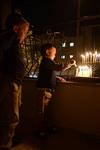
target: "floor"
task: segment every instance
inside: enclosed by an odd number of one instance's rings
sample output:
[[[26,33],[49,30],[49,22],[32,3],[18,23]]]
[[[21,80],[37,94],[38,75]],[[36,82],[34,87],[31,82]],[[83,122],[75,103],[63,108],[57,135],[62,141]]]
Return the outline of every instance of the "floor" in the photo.
[[[20,142],[15,145],[11,150],[75,150],[73,149],[78,150],[100,150],[100,138],[98,138],[96,137],[83,134],[76,131],[74,131],[70,129],[59,129],[56,133],[52,134],[49,134],[49,136],[43,139],[38,138],[32,135],[33,134],[26,135],[28,136],[19,137],[17,136],[16,138],[18,141],[18,138],[22,140],[19,140]]]

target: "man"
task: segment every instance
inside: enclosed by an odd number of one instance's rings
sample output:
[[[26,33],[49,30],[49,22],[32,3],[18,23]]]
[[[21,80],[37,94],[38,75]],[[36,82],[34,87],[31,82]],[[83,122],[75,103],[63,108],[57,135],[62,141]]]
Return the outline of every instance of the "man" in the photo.
[[[22,43],[26,36],[29,29],[29,25],[28,21],[24,19],[22,15],[17,13],[15,13],[8,16],[6,22],[6,30],[1,34],[0,39],[0,150],[3,149],[9,149],[12,145],[12,140],[14,135],[15,129],[19,122],[19,107],[21,103],[21,89],[22,79],[24,78],[25,70],[25,65],[23,60],[23,56],[20,48],[20,44]]]

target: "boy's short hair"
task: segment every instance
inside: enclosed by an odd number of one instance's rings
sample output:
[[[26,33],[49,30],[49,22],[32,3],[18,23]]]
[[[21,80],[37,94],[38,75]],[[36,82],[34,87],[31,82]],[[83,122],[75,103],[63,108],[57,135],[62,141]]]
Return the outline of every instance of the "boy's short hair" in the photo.
[[[43,44],[41,48],[41,54],[42,56],[46,56],[46,50],[48,49],[52,49],[50,48],[55,47],[50,43],[45,43],[47,44]]]
[[[29,23],[22,15],[22,14],[15,12],[11,14],[7,17],[5,24],[6,25],[6,29],[11,29],[12,30],[15,25],[21,25],[25,23],[29,25]]]

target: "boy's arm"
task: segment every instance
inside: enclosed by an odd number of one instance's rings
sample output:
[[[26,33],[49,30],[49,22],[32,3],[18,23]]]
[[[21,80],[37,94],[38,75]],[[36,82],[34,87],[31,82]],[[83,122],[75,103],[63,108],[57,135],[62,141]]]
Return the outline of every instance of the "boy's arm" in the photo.
[[[62,83],[66,83],[67,82],[63,77],[57,76],[55,77]]]
[[[71,60],[68,64],[64,66],[63,71],[64,71],[72,67],[72,66],[76,66],[74,67],[78,66],[76,65],[76,61],[75,60]]]

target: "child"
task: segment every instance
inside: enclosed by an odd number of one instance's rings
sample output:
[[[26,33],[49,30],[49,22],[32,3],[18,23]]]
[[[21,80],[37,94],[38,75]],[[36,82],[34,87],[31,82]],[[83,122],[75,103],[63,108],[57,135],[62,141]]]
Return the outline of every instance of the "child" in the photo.
[[[56,64],[54,61],[56,54],[56,49],[52,44],[48,43],[44,45],[43,46],[41,50],[42,57],[43,57],[39,68],[39,72],[37,84],[38,94],[37,99],[38,107],[37,105],[38,109],[37,108],[38,113],[41,117],[38,116],[39,119],[40,117],[40,120],[43,120],[38,124],[43,127],[42,128],[44,131],[47,128],[49,119],[49,115],[47,118],[48,113],[47,115],[48,106],[49,102],[50,102],[55,91],[56,85],[56,79],[58,79],[62,82],[66,82],[67,81],[63,78],[58,76],[56,76],[56,71],[60,71],[65,70],[73,65],[73,63],[68,64],[68,65],[63,67],[63,65],[61,64]],[[44,135],[44,132],[39,132],[43,135]]]

